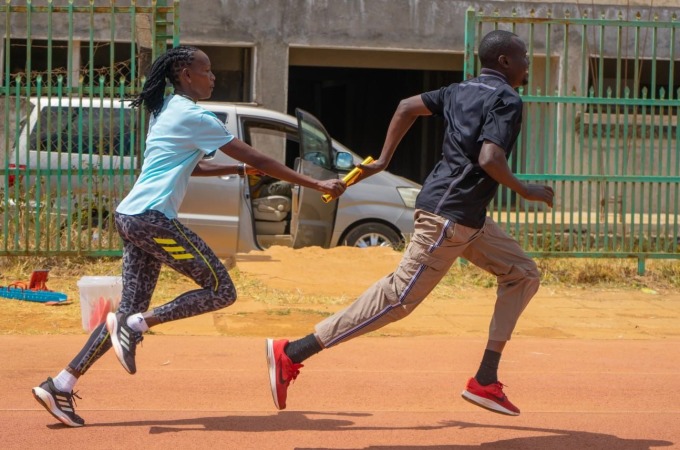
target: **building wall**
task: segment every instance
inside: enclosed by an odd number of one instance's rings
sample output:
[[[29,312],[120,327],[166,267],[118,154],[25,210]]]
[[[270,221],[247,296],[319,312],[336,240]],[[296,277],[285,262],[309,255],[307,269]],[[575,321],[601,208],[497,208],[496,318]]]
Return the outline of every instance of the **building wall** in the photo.
[[[247,47],[253,49],[252,100],[273,109],[286,111],[288,68],[292,58],[299,58],[311,49],[317,58],[320,50],[325,50],[332,63],[353,66],[366,62],[355,62],[356,56],[345,50],[365,50],[374,52],[367,59],[373,68],[398,64],[400,69],[406,63],[390,61],[396,53],[409,52],[432,58],[434,66],[451,62],[453,71],[462,70],[465,14],[469,7],[491,14],[545,17],[550,13],[559,18],[567,12],[574,17],[581,16],[615,18],[631,18],[640,13],[644,20],[654,14],[659,21],[671,21],[673,14],[680,16],[680,4],[675,0],[599,0],[595,2],[495,1],[421,0],[182,0],[180,4],[181,40],[187,44],[235,47]],[[44,18],[35,15],[32,36],[37,40],[47,29]],[[89,39],[90,25],[87,20],[77,20],[74,34]],[[12,37],[26,36],[25,22],[10,23]],[[95,39],[107,41],[111,35],[107,26],[95,26]],[[55,17],[54,37],[67,33],[62,18]],[[117,26],[125,28],[127,18],[121,16]],[[408,59],[416,64],[426,64],[402,54],[402,60]],[[0,22],[0,35],[5,36],[5,21]],[[615,52],[616,42],[608,42],[610,52]],[[109,0],[96,0],[95,4],[110,4]],[[541,52],[540,38],[535,44],[536,51]],[[75,5],[86,4],[86,0],[74,0]],[[137,0],[138,5],[148,4],[150,0]],[[54,4],[64,4],[67,0],[54,0]],[[36,6],[46,0],[37,0],[32,3]]]
[[[288,88],[287,83],[290,65],[314,65],[344,67],[403,68],[413,64],[425,69],[435,70],[449,63],[450,71],[463,71],[465,16],[469,6],[488,15],[531,17],[594,17],[632,19],[639,15],[644,20],[670,21],[680,15],[680,3],[674,0],[570,2],[508,1],[387,0],[201,0],[206,9],[182,5],[182,40],[200,46],[202,42],[251,46],[255,53],[253,100],[267,107],[287,111]],[[552,36],[551,85],[547,87],[543,76],[546,65],[544,35],[539,30],[532,45],[535,57],[533,65],[534,87],[544,92],[565,86],[581,95],[581,74],[591,69],[583,65],[579,27],[573,27],[568,37],[569,59],[561,58],[561,51],[565,36]],[[616,57],[619,47],[615,34],[606,34],[602,52],[605,56]],[[404,175],[419,181],[431,165],[431,161],[417,162],[418,170],[404,171]],[[560,161],[568,136],[562,136],[560,129],[556,147],[546,144]],[[596,53],[600,51],[595,30],[589,30],[590,51]],[[650,37],[641,44],[640,54],[648,58],[653,52]],[[656,41],[658,55],[668,54],[669,42]],[[623,51],[632,57],[633,47],[629,38]],[[438,149],[430,146],[432,155],[439,155]],[[533,133],[540,135],[540,127],[533,127]],[[563,120],[558,111],[558,122]],[[404,97],[414,93],[404,92]]]
[[[469,2],[446,0],[195,0],[181,2],[182,41],[196,45],[207,44],[250,46],[255,49],[253,100],[270,108],[285,111],[290,49],[318,48],[327,49],[330,55],[337,49],[354,49],[392,51],[414,51],[422,53],[459,55],[463,53],[465,13],[469,5],[490,15],[496,10],[503,16],[514,12],[520,16],[546,17],[550,12],[559,18],[568,10],[573,17],[585,15],[615,18],[621,13],[628,18],[638,13],[647,18],[651,10],[661,21],[670,20],[673,13],[680,15],[680,5],[674,0],[657,0],[643,1],[598,1],[596,5],[572,2],[502,1]]]
[[[248,48],[252,57],[252,66],[246,75],[252,78],[245,88],[250,90],[248,97],[258,104],[284,112],[288,110],[288,79],[290,65],[309,66],[386,68],[463,71],[465,15],[469,6],[488,15],[531,17],[562,17],[567,13],[574,17],[634,18],[638,14],[645,20],[669,21],[680,14],[680,4],[675,0],[602,0],[595,2],[484,1],[430,0],[180,0],[181,42],[198,46]],[[569,37],[569,60],[558,56],[564,36],[553,36],[550,88],[565,86],[580,89],[581,74],[586,70],[580,58],[580,37],[576,26]],[[543,72],[546,66],[544,37],[538,32],[532,46],[536,53],[533,65],[535,85],[545,91]],[[225,51],[220,54],[223,60],[212,57],[215,68],[230,71],[236,51]],[[87,41],[90,34],[89,23],[81,18],[75,24],[76,35]],[[31,35],[37,40],[47,30],[43,18],[35,16]],[[25,23],[11,21],[11,38],[26,36]],[[615,56],[618,49],[616,39],[607,38],[604,45],[604,55]],[[403,174],[419,180],[432,161],[419,161],[419,170]],[[104,23],[95,27],[95,39],[106,41],[111,36]],[[65,33],[64,18],[55,17],[54,39]],[[641,53],[647,56],[652,53],[651,40],[646,40]],[[658,52],[668,51],[669,42],[656,42]],[[430,148],[433,159],[439,154],[438,148],[424,142],[423,148]],[[123,30],[126,25],[124,17],[117,24]],[[97,4],[110,4],[110,0],[96,0]],[[0,31],[4,37],[5,22],[1,21]],[[403,166],[413,166],[413,161],[404,161]],[[87,0],[73,0],[77,4],[85,4]],[[35,5],[47,0],[34,0]],[[54,0],[62,5],[67,0]],[[151,0],[138,0],[139,5]],[[563,82],[565,65],[567,80]],[[352,146],[357,151],[363,146]],[[558,145],[557,153],[564,150]]]

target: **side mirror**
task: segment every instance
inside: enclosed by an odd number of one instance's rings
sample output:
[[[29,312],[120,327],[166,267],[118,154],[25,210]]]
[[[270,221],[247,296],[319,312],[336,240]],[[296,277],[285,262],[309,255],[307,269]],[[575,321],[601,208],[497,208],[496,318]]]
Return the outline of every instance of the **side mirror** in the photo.
[[[335,163],[334,161],[335,168],[341,171],[347,171],[351,170],[355,167],[354,160],[353,156],[349,153],[345,152],[338,152],[335,157]]]

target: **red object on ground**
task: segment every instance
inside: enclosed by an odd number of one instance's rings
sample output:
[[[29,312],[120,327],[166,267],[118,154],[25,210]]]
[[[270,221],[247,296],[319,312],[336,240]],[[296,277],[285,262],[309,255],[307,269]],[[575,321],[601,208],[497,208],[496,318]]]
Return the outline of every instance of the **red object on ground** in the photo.
[[[9,164],[7,169],[11,170],[11,171],[8,176],[8,185],[9,187],[13,187],[15,183],[15,176],[14,172],[17,166],[14,164]],[[21,164],[18,166],[22,171],[26,169],[26,165]],[[21,178],[24,175],[22,174],[18,176]]]

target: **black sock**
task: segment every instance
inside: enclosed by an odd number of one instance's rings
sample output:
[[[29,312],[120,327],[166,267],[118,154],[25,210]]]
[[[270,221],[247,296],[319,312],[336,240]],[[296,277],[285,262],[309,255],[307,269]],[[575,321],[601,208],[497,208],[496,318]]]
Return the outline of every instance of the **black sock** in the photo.
[[[319,352],[323,349],[317,340],[313,333],[307,336],[289,343],[284,350],[287,356],[291,359],[293,363],[300,363]]]
[[[486,349],[478,371],[474,378],[479,382],[480,385],[485,386],[494,383],[498,381],[497,374],[501,353]]]

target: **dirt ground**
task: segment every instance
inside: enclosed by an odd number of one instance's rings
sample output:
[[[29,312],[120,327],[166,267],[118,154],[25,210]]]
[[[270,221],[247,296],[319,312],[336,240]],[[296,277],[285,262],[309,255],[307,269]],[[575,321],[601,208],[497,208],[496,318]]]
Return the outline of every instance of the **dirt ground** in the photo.
[[[265,251],[238,255],[235,268],[231,270],[239,292],[239,299],[231,307],[212,313],[155,327],[152,333],[170,335],[208,335],[296,337],[311,332],[315,323],[352,302],[356,296],[381,277],[391,272],[398,264],[401,254],[385,248],[363,249],[340,247],[328,250],[315,247],[296,250],[283,247],[273,247]],[[680,296],[677,292],[636,288],[608,289],[577,288],[548,286],[542,287],[520,320],[514,336],[543,338],[614,339],[663,339],[680,337]],[[485,337],[495,298],[495,289],[487,288],[440,285],[412,315],[372,334],[380,336],[408,336],[445,335],[463,337]],[[68,293],[73,302],[67,305],[51,306],[0,298],[0,334],[84,334],[76,284],[78,277],[51,276],[48,284],[51,289]],[[163,273],[152,304],[164,303],[180,292],[194,288],[193,283],[171,272]]]

